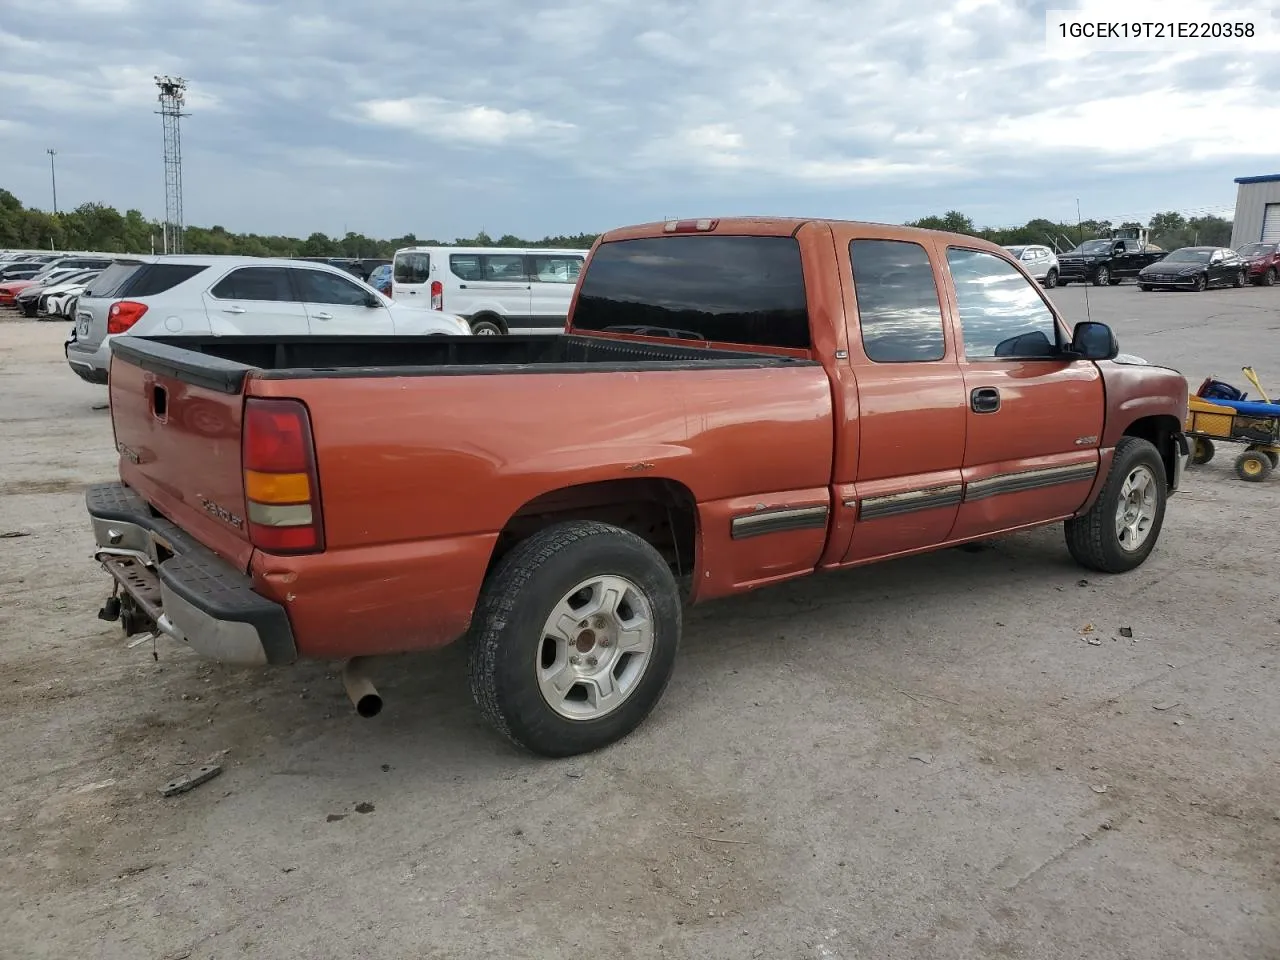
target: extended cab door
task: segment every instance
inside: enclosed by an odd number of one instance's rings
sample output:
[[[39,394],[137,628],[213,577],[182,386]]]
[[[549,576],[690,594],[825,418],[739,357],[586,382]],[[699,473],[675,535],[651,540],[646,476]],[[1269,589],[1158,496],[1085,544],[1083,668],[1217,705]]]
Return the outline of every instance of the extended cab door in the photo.
[[[962,347],[960,362],[966,393],[967,425],[963,467],[965,490],[952,538],[974,537],[1071,515],[1085,502],[1097,474],[1105,405],[1101,373],[1093,362],[1062,357],[1059,348],[1069,340],[1036,284],[1029,283],[1008,261],[987,251],[951,246],[945,249],[951,283],[952,314]]]
[[[317,269],[291,268],[299,298],[305,304],[310,334],[367,335],[389,335],[395,332],[390,312],[380,299],[356,283],[334,273]]]
[[[204,295],[204,307],[212,333],[226,335],[306,335],[308,331],[306,311],[294,295],[288,269],[281,267],[243,266],[233,270],[213,285]]]
[[[945,541],[954,524],[962,494],[962,466],[967,421],[965,389],[954,336],[944,318],[943,302],[936,278],[945,268],[938,251],[908,240],[859,237],[856,231],[837,238],[849,347],[849,362],[855,374],[859,409],[855,515],[852,537],[843,562],[854,563],[930,547]]]

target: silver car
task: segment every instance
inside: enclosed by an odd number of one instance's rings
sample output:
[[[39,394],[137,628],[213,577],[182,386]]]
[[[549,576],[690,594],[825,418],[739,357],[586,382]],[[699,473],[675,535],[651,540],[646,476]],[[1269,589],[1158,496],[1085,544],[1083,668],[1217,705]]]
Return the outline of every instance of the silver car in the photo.
[[[1012,245],[1003,247],[1014,256],[1035,280],[1041,283],[1047,288],[1056,287],[1060,271],[1057,256],[1051,248],[1041,245]]]
[[[94,384],[107,384],[112,341],[115,336],[248,335],[291,337],[318,335],[470,335],[470,328],[457,316],[392,301],[347,272],[325,264],[286,259],[201,255],[155,255],[118,258],[81,293],[74,311],[75,324],[64,348],[68,364],[81,379]]]

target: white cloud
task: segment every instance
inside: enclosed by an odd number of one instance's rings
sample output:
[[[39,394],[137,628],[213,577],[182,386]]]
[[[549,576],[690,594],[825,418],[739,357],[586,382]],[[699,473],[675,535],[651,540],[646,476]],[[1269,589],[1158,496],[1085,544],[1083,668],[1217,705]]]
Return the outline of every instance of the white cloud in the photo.
[[[369,122],[406,130],[428,138],[464,143],[495,146],[511,141],[537,142],[558,139],[575,130],[574,124],[541,116],[527,109],[506,110],[481,104],[462,104],[431,96],[418,96],[408,98],[365,101],[359,105],[360,114]]]

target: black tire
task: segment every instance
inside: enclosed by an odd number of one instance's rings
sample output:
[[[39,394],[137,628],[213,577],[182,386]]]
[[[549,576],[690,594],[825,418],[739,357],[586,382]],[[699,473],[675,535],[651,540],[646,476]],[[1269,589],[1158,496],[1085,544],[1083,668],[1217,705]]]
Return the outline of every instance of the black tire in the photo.
[[[1246,271],[1243,269],[1237,273],[1233,279],[1233,286],[1236,288],[1242,288],[1246,282]]]
[[[1117,444],[1107,478],[1095,502],[1086,513],[1066,521],[1064,528],[1068,550],[1077,563],[1089,569],[1106,573],[1122,573],[1136,568],[1146,560],[1157,543],[1162,527],[1167,499],[1167,477],[1163,461],[1157,448],[1148,441],[1137,437],[1125,436]],[[1116,516],[1120,503],[1121,491],[1129,474],[1140,466],[1148,467],[1155,481],[1155,510],[1145,540],[1135,549],[1129,550],[1122,545],[1116,530]]]
[[[1045,278],[1044,285],[1046,289],[1053,289],[1058,284],[1058,270],[1055,268],[1050,268]]]
[[[1273,462],[1265,451],[1258,450],[1247,450],[1235,460],[1235,472],[1239,479],[1250,482],[1262,482],[1269,477],[1274,468]]]
[[[1112,286],[1116,286],[1122,284],[1122,278],[1111,277],[1108,281],[1108,285]]]
[[[1194,436],[1191,440],[1191,463],[1197,465],[1207,464],[1213,459],[1216,452],[1215,446],[1210,439]]]
[[[1139,284],[1139,288],[1144,292],[1149,292],[1152,290],[1152,286],[1149,284]]]
[[[1098,267],[1092,281],[1094,286],[1101,286],[1110,282],[1110,273],[1107,266],[1103,265]]]
[[[1064,286],[1068,285],[1071,281],[1062,279],[1059,277],[1057,284],[1059,286]]]
[[[1203,274],[1198,274],[1195,280],[1192,289],[1195,292],[1203,292],[1208,288],[1207,275]]]
[[[473,335],[481,335],[498,336],[505,335],[506,331],[500,322],[495,318],[489,315],[484,315],[469,320],[469,325]]]
[[[1275,285],[1277,277],[1277,272],[1275,267],[1270,267],[1263,276],[1261,283],[1262,285],[1270,287]]]
[[[663,694],[673,670],[682,630],[681,596],[668,564],[651,544],[629,531],[592,520],[555,524],[522,541],[505,556],[484,583],[468,645],[470,682],[474,699],[488,720],[508,739],[527,750],[548,757],[572,756],[603,748],[632,732],[649,714]],[[635,585],[648,605],[653,625],[652,653],[630,693],[609,713],[593,719],[569,719],[554,710],[543,695],[535,673],[544,649],[543,626],[553,609],[577,585],[595,576],[622,576]]]

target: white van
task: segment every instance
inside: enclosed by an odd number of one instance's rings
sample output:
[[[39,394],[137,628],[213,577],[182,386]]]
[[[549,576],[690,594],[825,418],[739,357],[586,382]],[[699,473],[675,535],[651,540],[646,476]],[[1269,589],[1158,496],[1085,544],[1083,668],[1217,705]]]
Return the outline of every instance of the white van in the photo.
[[[393,261],[392,298],[400,301],[430,298],[430,308],[465,318],[475,335],[530,334],[554,334],[563,332],[573,292],[589,251],[576,249],[417,246],[396,251]]]

